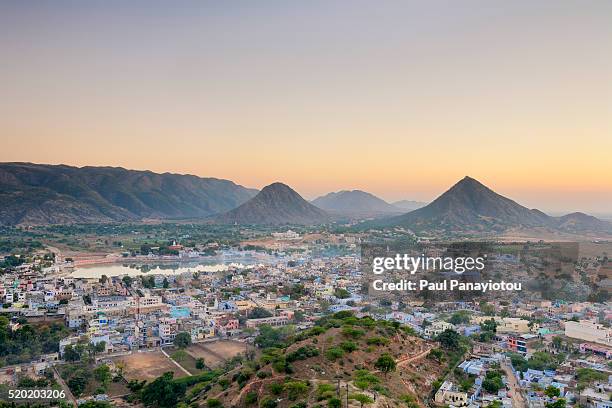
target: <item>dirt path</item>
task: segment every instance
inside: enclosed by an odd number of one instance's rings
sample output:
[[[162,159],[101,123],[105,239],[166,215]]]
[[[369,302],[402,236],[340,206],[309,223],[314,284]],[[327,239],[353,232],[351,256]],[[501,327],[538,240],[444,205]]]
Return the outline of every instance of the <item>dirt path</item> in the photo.
[[[78,406],[77,400],[76,399],[63,379],[59,373],[55,366],[53,366],[53,370],[54,376],[59,385],[61,386],[64,391],[66,395],[66,399],[71,399],[74,404],[75,407]]]
[[[397,366],[399,367],[407,364],[414,361],[421,359],[425,357],[431,352],[432,348],[431,347],[414,356],[408,357],[401,359],[396,360]]]
[[[505,373],[508,379],[508,384],[510,389],[512,400],[512,406],[519,408],[526,408],[526,403],[519,385],[515,375],[507,361],[502,361],[501,366],[502,369]]]
[[[162,353],[166,357],[172,362],[188,376],[192,376],[192,373],[191,373],[183,367],[166,353],[163,349],[164,348],[160,348],[160,349]]]

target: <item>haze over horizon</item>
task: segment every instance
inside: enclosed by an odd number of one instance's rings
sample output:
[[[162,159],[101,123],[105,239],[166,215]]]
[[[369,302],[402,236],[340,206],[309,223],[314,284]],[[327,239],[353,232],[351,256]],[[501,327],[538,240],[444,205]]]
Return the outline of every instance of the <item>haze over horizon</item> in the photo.
[[[467,174],[526,207],[556,212],[612,213],[612,46],[611,3],[469,1],[470,8],[451,2],[406,3],[334,2],[283,3],[277,2],[247,3],[184,2],[179,6],[153,2],[101,2],[75,3],[61,1],[52,3],[11,2],[0,5],[0,87],[0,132],[3,136],[0,160],[85,166],[111,166],[221,178],[259,189],[273,181],[283,181],[309,200],[332,191],[362,189],[389,201],[404,199],[430,202]]]

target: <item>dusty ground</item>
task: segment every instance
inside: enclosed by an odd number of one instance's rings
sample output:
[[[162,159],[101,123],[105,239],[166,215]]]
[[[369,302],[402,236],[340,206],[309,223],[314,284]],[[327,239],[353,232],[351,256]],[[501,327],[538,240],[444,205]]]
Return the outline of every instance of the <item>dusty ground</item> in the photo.
[[[246,349],[246,344],[244,343],[230,340],[223,340],[219,341],[206,343],[196,343],[187,348],[186,351],[195,358],[204,358],[205,364],[211,368],[215,368],[222,364],[226,361],[239,354],[244,353]]]
[[[150,352],[134,353],[130,355],[117,358],[113,360],[115,364],[121,360],[125,365],[124,372],[125,377],[129,380],[131,379],[148,380],[156,378],[168,371],[174,372],[175,377],[182,377],[186,374],[182,371],[159,351]]]

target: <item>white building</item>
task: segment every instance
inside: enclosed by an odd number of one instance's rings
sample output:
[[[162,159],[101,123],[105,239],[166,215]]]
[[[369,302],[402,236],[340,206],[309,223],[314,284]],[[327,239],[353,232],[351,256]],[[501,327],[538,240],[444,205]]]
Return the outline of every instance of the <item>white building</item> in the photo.
[[[574,338],[605,345],[612,347],[612,329],[604,327],[603,325],[587,320],[582,320],[578,322],[570,321],[565,322],[565,335],[568,337]]]

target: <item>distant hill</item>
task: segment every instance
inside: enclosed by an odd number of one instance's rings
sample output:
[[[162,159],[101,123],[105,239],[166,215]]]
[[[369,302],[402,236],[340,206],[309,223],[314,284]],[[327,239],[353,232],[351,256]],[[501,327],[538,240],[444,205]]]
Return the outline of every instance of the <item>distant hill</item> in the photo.
[[[264,187],[256,196],[238,207],[226,213],[215,217],[214,220],[221,223],[234,224],[260,224],[264,225],[275,224],[292,224],[313,225],[325,223],[330,220],[330,216],[323,210],[311,204],[304,199],[296,192],[288,186],[282,183],[277,182]]]
[[[421,208],[427,205],[427,203],[423,202],[407,200],[402,200],[391,203],[394,207],[396,207],[403,211],[411,211],[416,209]]]
[[[26,224],[33,225],[46,224],[89,223],[138,220],[145,218],[186,218],[205,217],[235,208],[255,195],[258,191],[243,187],[227,180],[166,173],[159,174],[148,171],[137,171],[114,167],[76,167],[61,165],[46,165],[26,163],[0,163],[0,225]]]
[[[566,216],[557,218],[549,216],[541,211],[534,209],[529,209],[507,198],[496,193],[473,178],[465,177],[427,206],[421,208],[400,216],[390,218],[380,222],[380,226],[401,226],[409,228],[414,231],[442,231],[451,233],[462,232],[487,233],[503,231],[512,227],[547,227],[571,232],[598,231],[612,231],[611,225],[594,217],[579,213],[570,214]]]
[[[403,211],[395,207],[383,200],[370,193],[359,190],[344,190],[337,192],[333,192],[315,199],[311,202],[318,207],[330,212],[349,215],[358,214],[368,215],[398,213]]]
[[[600,219],[580,212],[576,212],[556,218],[558,228],[565,231],[578,233],[591,231],[596,232],[612,232],[612,223]]]

